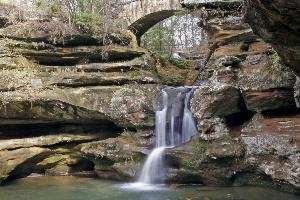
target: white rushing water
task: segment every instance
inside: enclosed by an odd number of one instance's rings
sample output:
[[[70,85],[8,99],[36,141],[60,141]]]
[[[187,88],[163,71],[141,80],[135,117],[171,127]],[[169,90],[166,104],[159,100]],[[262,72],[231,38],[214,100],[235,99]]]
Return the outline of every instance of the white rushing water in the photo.
[[[165,175],[163,163],[163,159],[164,151],[166,147],[164,146],[160,147],[158,147],[154,149],[148,157],[144,165],[140,176],[138,182],[149,184],[156,183],[160,183],[165,179]]]
[[[141,171],[141,173],[137,183],[134,184],[134,186],[144,189],[149,187],[152,188],[151,184],[162,184],[166,177],[163,159],[165,149],[171,147],[177,146],[189,141],[197,132],[195,121],[191,112],[189,108],[190,107],[189,103],[193,90],[190,88],[181,87],[179,88],[167,88],[164,90],[162,90],[157,100],[157,107],[155,125],[156,143],[156,147],[149,155]]]
[[[192,137],[193,136],[197,133],[197,129],[194,118],[189,108],[190,107],[189,104],[190,98],[193,90],[186,95],[184,102],[184,110],[182,126],[182,143],[188,142]]]

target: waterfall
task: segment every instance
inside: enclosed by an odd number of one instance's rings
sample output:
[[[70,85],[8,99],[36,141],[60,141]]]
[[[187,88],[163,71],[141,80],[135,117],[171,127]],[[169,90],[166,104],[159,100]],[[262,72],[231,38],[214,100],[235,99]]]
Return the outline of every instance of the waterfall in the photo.
[[[162,90],[157,99],[157,107],[155,123],[156,144],[156,148],[150,153],[143,167],[139,178],[137,183],[143,184],[147,184],[162,183],[165,179],[165,169],[163,163],[163,158],[165,149],[171,147],[177,146],[182,144],[190,140],[197,132],[195,121],[191,112],[189,103],[191,96],[193,92],[193,89],[186,87],[181,87],[177,88],[166,88]]]
[[[168,103],[168,94],[163,90],[161,93],[161,101],[158,100],[158,104],[161,104],[162,108],[163,107],[161,111],[159,110],[156,111],[155,116],[155,124],[156,142],[156,147],[161,147],[166,146],[166,126],[167,120],[166,122],[167,117]]]
[[[164,177],[164,170],[162,156],[163,158],[163,153],[166,147],[166,131],[168,103],[168,95],[165,91],[161,91],[161,96],[158,101],[159,106],[162,106],[162,110],[156,110],[155,121],[156,144],[156,148],[151,152],[146,161],[142,169],[141,174],[137,182],[150,184],[152,183],[159,182],[163,181]]]
[[[190,110],[190,106],[189,103],[191,95],[193,91],[192,89],[186,96],[184,102],[184,109],[182,127],[182,143],[184,143],[190,140],[192,136],[194,136],[197,132],[197,128],[195,123],[194,118]]]

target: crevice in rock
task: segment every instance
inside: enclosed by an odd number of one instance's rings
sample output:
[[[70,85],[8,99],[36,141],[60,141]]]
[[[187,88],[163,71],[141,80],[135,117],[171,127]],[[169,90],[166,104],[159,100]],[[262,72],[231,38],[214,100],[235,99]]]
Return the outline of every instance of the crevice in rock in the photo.
[[[244,110],[241,112],[232,114],[225,117],[226,123],[229,127],[234,127],[242,125],[246,122],[250,120],[254,115],[254,112],[252,112],[248,110]]]
[[[22,124],[0,125],[0,139],[16,139],[34,137],[49,135],[58,134],[72,134],[76,135],[77,134],[98,135],[103,139],[111,137],[115,137],[124,130],[123,129],[111,122],[99,122],[99,124],[90,123],[82,124],[68,124],[56,123],[50,124],[46,123],[34,124]]]
[[[289,108],[285,109],[284,108],[272,110],[268,110],[264,111],[261,113],[264,117],[268,118],[277,117],[285,117],[299,115],[300,117],[300,108],[296,108],[297,107],[293,108]]]
[[[255,113],[247,109],[245,102],[242,95],[240,93],[240,103],[239,101],[241,111],[237,113],[234,113],[230,115],[225,116],[225,122],[229,128],[234,129],[241,126],[245,123],[251,120]]]
[[[260,186],[269,186],[269,187],[273,186],[273,182],[272,178],[264,173],[260,172],[258,172],[254,169],[247,169],[247,170],[239,172],[238,172],[231,177],[231,180],[234,186],[255,185],[256,186],[262,185]]]

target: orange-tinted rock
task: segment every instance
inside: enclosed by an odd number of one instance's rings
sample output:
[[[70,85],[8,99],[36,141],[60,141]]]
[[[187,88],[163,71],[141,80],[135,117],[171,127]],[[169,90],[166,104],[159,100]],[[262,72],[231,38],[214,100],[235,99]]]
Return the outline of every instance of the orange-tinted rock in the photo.
[[[243,128],[242,133],[243,138],[255,138],[251,144],[251,149],[248,144],[248,154],[263,154],[270,153],[276,149],[276,153],[283,155],[294,153],[299,150],[300,146],[300,134],[299,136],[300,128],[300,115],[296,115],[294,116],[282,116],[277,117],[265,118],[261,116],[255,116],[251,122],[247,126]],[[289,150],[286,149],[289,148]]]
[[[246,162],[258,168],[256,169],[262,171],[269,176],[276,182],[284,182],[293,185],[297,188],[300,181],[300,152],[299,154],[300,146],[300,119],[298,114],[294,116],[284,117],[263,118],[262,116],[256,116],[242,131],[242,137],[245,144],[246,152]]]
[[[253,111],[258,112],[268,110],[273,110],[283,108],[291,108],[295,107],[295,103],[293,93],[293,91],[285,90],[272,90],[274,91],[269,91],[261,92],[257,91],[251,92],[252,91],[247,92],[243,92],[243,95],[247,109]]]

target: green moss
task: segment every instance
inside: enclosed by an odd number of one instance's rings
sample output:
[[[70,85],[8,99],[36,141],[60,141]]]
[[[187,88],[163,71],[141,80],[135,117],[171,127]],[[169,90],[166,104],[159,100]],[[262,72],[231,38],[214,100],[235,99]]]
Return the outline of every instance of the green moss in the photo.
[[[41,162],[40,161],[39,165],[47,165],[57,163],[69,157],[68,155],[56,154],[52,156],[45,159]]]
[[[138,137],[136,134],[136,132],[130,131],[125,131],[121,134],[121,138],[125,139],[126,140],[133,141],[137,141]]]
[[[206,141],[205,141],[201,139],[196,139],[198,140],[193,140],[192,143],[193,151],[192,155],[190,155],[186,157],[182,160],[182,165],[183,163],[184,168],[189,169],[193,169],[198,168],[201,163],[205,158],[206,157],[207,145]]]
[[[102,159],[97,159],[95,160],[94,161],[95,167],[94,167],[96,171],[108,171],[112,170],[112,167],[114,163],[113,161]]]

